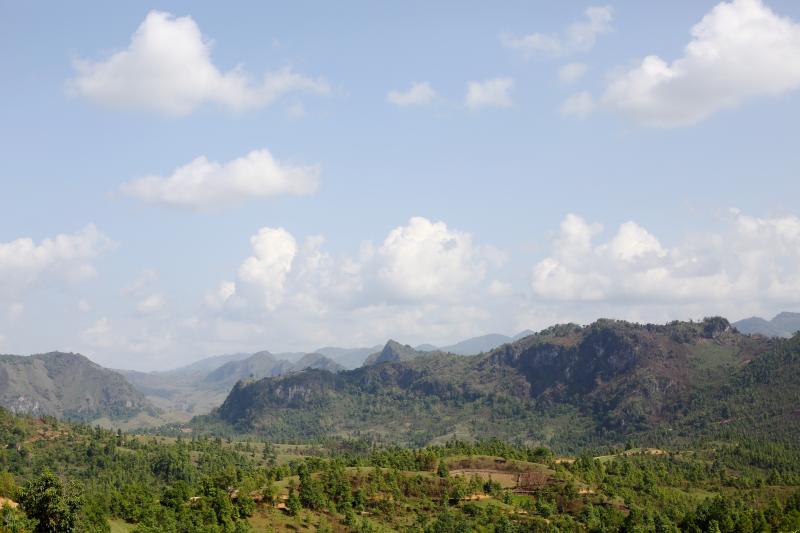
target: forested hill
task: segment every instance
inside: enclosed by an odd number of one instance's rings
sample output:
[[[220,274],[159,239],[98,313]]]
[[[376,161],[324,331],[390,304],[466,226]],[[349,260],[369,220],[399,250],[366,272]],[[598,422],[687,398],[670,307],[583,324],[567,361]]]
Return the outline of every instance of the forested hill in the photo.
[[[0,355],[0,405],[16,413],[38,415],[48,415],[69,419],[90,421],[103,416],[113,419],[128,418],[144,411],[152,413],[154,409],[141,392],[137,391],[121,374],[99,366],[80,354],[52,352],[28,356]]]
[[[240,430],[257,432],[276,439],[365,434],[402,443],[420,444],[452,437],[466,438],[495,436],[549,444],[557,448],[574,449],[587,444],[616,444],[634,436],[679,438],[724,431],[735,431],[748,421],[759,419],[761,430],[781,439],[798,433],[797,406],[800,402],[800,378],[798,358],[800,338],[785,340],[741,335],[723,318],[712,318],[699,322],[675,322],[664,325],[643,325],[602,319],[588,326],[560,325],[500,347],[487,354],[469,357],[440,353],[381,363],[337,374],[321,371],[307,371],[290,376],[238,383],[211,419],[198,419],[200,425],[216,420]]]

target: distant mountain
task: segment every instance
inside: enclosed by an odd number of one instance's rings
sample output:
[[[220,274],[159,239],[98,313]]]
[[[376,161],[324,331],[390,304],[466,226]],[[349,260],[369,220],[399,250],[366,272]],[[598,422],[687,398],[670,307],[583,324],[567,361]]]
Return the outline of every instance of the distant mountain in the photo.
[[[286,360],[294,363],[298,361],[305,356],[309,352],[280,352],[281,353],[272,354],[278,359]]]
[[[753,317],[741,320],[732,324],[741,332],[747,334],[757,334],[775,337],[790,337],[800,330],[800,313],[788,312],[781,312],[770,320],[766,320],[760,317]]]
[[[252,354],[247,353],[236,353],[213,356],[205,358],[185,366],[162,372],[154,372],[154,374],[161,374],[172,378],[177,377],[188,377],[200,375],[205,375],[209,372],[218,368],[222,365],[234,361],[239,361],[245,359]]]
[[[237,381],[283,375],[309,368],[323,369],[332,372],[343,370],[342,366],[321,354],[303,354],[293,362],[277,356],[267,351],[263,351],[252,354],[235,354],[211,357],[177,369],[163,372],[143,372],[123,370],[119,371],[143,394],[164,412],[160,422],[186,422],[194,415],[203,414],[219,406]]]
[[[117,420],[132,417],[142,412],[155,413],[153,405],[120,374],[100,366],[80,354],[56,352],[28,356],[0,355],[0,405],[17,414],[48,415],[76,420],[89,421],[102,417],[106,417]]]
[[[444,353],[424,354],[392,341],[374,358],[373,364],[336,374],[314,370],[238,384],[211,418],[247,432],[256,432],[274,439],[312,439],[330,435],[373,435],[409,445],[450,438],[513,438],[565,448],[597,444],[621,444],[636,435],[671,439],[714,434],[758,431],[791,441],[800,438],[797,407],[800,403],[800,336],[787,340],[745,336],[735,331],[723,317],[696,322],[675,322],[664,325],[642,325],[602,319],[586,327],[572,324],[555,326],[478,356],[458,356]]]
[[[442,347],[427,343],[416,346],[413,349],[419,352],[445,352],[460,355],[475,355],[490,351],[504,344],[535,334],[532,330],[525,330],[512,337],[500,334],[488,334],[467,339],[454,344],[443,346]]]
[[[526,337],[529,336],[536,334],[536,332],[532,330],[528,329],[525,329],[512,337],[512,340],[516,341]]]
[[[483,352],[487,352],[502,345],[513,341],[513,338],[500,334],[489,334],[481,336],[475,337],[457,343],[452,345],[440,347],[440,351],[462,355],[475,355]]]
[[[351,369],[356,368],[362,365],[367,357],[373,353],[380,350],[382,346],[378,345],[371,347],[354,348],[326,347],[318,348],[312,353],[319,353],[333,360],[347,369]]]
[[[308,353],[295,362],[291,371],[301,371],[310,368],[324,370],[335,373],[345,370],[345,367],[341,365],[332,359],[320,353]]]
[[[393,340],[389,340],[381,351],[371,354],[364,362],[363,366],[367,366],[372,365],[390,362],[395,362],[408,361],[415,358],[427,355],[429,352],[417,350],[410,346],[401,344]]]
[[[239,380],[254,377],[264,377],[277,376],[287,372],[293,365],[288,361],[278,359],[266,350],[253,354],[244,360],[232,361],[221,366],[211,372],[203,378],[203,383],[216,387],[231,387]]]
[[[432,344],[427,343],[423,343],[425,344],[418,345],[413,348],[416,350],[422,352],[429,352],[438,351],[439,349],[438,347]]]
[[[263,351],[254,354],[243,360],[226,363],[210,373],[204,378],[203,383],[214,387],[223,387],[229,390],[238,380],[255,379],[284,375],[309,368],[325,370],[331,372],[337,372],[345,368],[324,355],[315,353],[306,354],[294,363],[283,359],[279,359],[268,351]]]

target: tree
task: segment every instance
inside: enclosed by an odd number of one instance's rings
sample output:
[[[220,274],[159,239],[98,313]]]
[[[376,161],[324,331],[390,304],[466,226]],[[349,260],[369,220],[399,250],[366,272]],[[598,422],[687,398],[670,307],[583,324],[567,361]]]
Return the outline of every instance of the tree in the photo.
[[[289,493],[286,505],[287,507],[287,513],[291,516],[296,516],[299,512],[302,506],[300,500],[298,496],[292,487],[289,488]]]
[[[315,510],[323,509],[326,503],[326,499],[321,486],[319,482],[313,478],[306,465],[302,465],[298,472],[300,481],[298,490],[300,502],[304,507]]]
[[[39,477],[29,482],[22,490],[20,494],[20,505],[28,517],[37,521],[34,531],[38,533],[70,533],[77,530],[78,514],[82,505],[82,499],[76,487],[70,484],[65,487],[59,478],[48,470],[44,470]]]

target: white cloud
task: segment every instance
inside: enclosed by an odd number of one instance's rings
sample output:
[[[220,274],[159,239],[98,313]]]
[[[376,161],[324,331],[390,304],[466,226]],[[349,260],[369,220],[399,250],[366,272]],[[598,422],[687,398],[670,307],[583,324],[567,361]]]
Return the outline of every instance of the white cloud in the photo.
[[[721,309],[728,313],[742,313],[741,309],[752,308],[754,304],[773,309],[800,301],[800,218],[792,215],[772,218],[757,218],[732,210],[725,234],[698,237],[673,247],[665,247],[657,237],[633,221],[622,224],[612,238],[597,245],[594,240],[601,230],[599,226],[592,226],[576,215],[569,215],[563,223],[558,237],[554,239],[551,255],[538,262],[533,269],[532,286],[535,296],[546,300],[568,302],[595,301],[622,305],[643,304],[662,307],[675,313],[676,305],[694,305],[707,311]]]
[[[324,94],[330,91],[327,81],[303,76],[287,68],[265,74],[260,81],[255,81],[240,65],[223,74],[211,61],[211,41],[203,37],[198,26],[191,17],[175,17],[168,13],[151,11],[133,35],[128,48],[114,53],[104,60],[96,61],[82,59],[74,61],[78,76],[70,82],[70,88],[77,94],[102,104],[114,107],[144,109],[171,115],[186,115],[205,103],[215,103],[236,111],[267,106],[285,94],[298,91]]]
[[[470,234],[421,217],[413,217],[406,224],[393,228],[379,243],[365,242],[355,257],[332,255],[324,250],[324,239],[320,236],[305,237],[302,243],[283,229],[263,228],[252,240],[255,253],[241,264],[235,283],[224,283],[206,295],[208,314],[194,330],[213,331],[231,342],[253,343],[255,339],[270,336],[282,343],[293,342],[295,348],[309,349],[316,345],[373,343],[385,341],[387,337],[420,338],[438,342],[450,341],[478,330],[483,331],[496,316],[481,307],[498,292],[508,291],[498,281],[493,288],[485,281],[486,273],[505,261],[505,253],[492,247],[475,245]]]
[[[561,56],[577,52],[585,52],[593,48],[598,37],[611,31],[611,23],[613,19],[613,9],[609,6],[591,6],[584,11],[585,19],[570,25],[561,35],[541,33],[534,33],[522,36],[502,35],[501,40],[504,45],[510,49],[522,52],[526,57],[541,53],[553,56]]]
[[[93,277],[96,272],[92,261],[114,247],[114,243],[94,226],[90,225],[75,234],[62,234],[42,240],[38,245],[32,238],[22,238],[0,244],[0,299],[5,295],[16,294],[39,282],[55,281],[76,282]]]
[[[259,295],[266,309],[273,310],[280,304],[283,298],[286,279],[291,270],[297,251],[297,244],[293,236],[283,228],[263,228],[250,239],[253,250],[253,255],[245,260],[239,268],[238,277],[240,281],[255,288]]]
[[[695,124],[724,109],[734,108],[753,98],[775,96],[800,88],[800,25],[785,17],[778,16],[759,0],[735,0],[717,4],[691,31],[692,39],[685,48],[683,56],[670,63],[655,55],[645,57],[639,66],[615,76],[610,83],[603,98],[604,105],[646,126],[675,127]]]
[[[486,269],[486,261],[472,243],[471,234],[450,229],[444,222],[432,222],[422,217],[413,217],[406,225],[393,229],[376,252],[381,264],[378,273],[379,278],[395,296],[402,299],[419,300],[446,298],[456,298],[462,295],[464,290],[475,285],[483,279]]]
[[[483,81],[469,81],[467,88],[467,92],[465,98],[465,105],[470,108],[474,109],[484,107],[508,107],[512,106],[512,101],[510,93],[514,86],[514,82],[512,78],[505,77],[503,78],[496,78]]]
[[[436,93],[428,82],[414,82],[408,90],[404,91],[392,90],[387,95],[387,101],[398,106],[417,106],[429,104],[434,101],[436,97]]]
[[[87,312],[91,311],[92,307],[90,303],[85,299],[79,299],[76,305],[77,309],[83,313],[87,313]]]
[[[151,315],[156,314],[163,310],[167,302],[162,294],[154,293],[141,300],[137,305],[137,311],[143,315]]]
[[[558,78],[561,83],[568,84],[575,83],[583,77],[587,70],[587,64],[577,62],[573,62],[564,65],[558,69]]]
[[[236,284],[232,281],[223,281],[216,289],[207,293],[205,297],[205,301],[207,306],[213,309],[218,309],[225,305],[225,303],[235,295],[236,291]]]
[[[597,106],[594,100],[590,93],[586,92],[580,92],[569,97],[563,102],[559,109],[560,113],[565,116],[571,117],[584,118],[593,112]]]
[[[213,209],[234,205],[250,198],[267,197],[282,194],[304,195],[313,193],[317,189],[320,171],[318,166],[297,165],[276,160],[267,149],[252,151],[246,155],[223,164],[211,161],[204,156],[198,157],[189,163],[178,168],[169,176],[147,176],[121,185],[122,192],[147,202],[173,207],[195,209]]]
[[[752,314],[771,315],[780,310],[794,310],[800,297],[800,217],[793,215],[758,217],[733,211],[721,221],[723,229],[715,234],[689,233],[686,238],[669,243],[637,222],[630,220],[608,230],[577,215],[566,216],[551,241],[551,248],[541,254],[528,275],[504,266],[504,253],[447,224],[417,216],[388,231],[385,237],[365,244],[352,256],[328,253],[323,237],[316,235],[297,238],[282,228],[264,228],[251,237],[252,252],[231,276],[206,294],[206,307],[187,316],[142,314],[122,319],[101,319],[79,335],[86,348],[129,358],[138,365],[178,365],[177,359],[165,364],[162,354],[179,354],[184,360],[199,353],[270,350],[305,350],[324,345],[374,345],[392,337],[409,343],[428,342],[441,345],[478,334],[542,328],[557,322],[589,322],[601,317],[658,322],[720,314],[736,319]],[[147,284],[136,293],[136,303],[157,292]],[[159,360],[146,358],[151,353],[159,353]]]

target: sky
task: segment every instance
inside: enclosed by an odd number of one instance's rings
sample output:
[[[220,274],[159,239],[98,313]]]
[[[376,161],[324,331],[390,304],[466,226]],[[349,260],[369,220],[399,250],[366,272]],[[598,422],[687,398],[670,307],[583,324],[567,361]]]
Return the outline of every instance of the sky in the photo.
[[[209,2],[0,2],[0,353],[79,352],[108,367],[142,369],[168,369],[214,354],[247,351],[309,351],[322,346],[371,346],[388,340],[442,345],[489,332],[511,334],[563,322],[589,323],[601,316],[652,323],[722,314],[732,320],[800,310],[800,149],[800,3],[784,0],[762,0],[585,3],[581,2],[241,2],[232,6]]]

